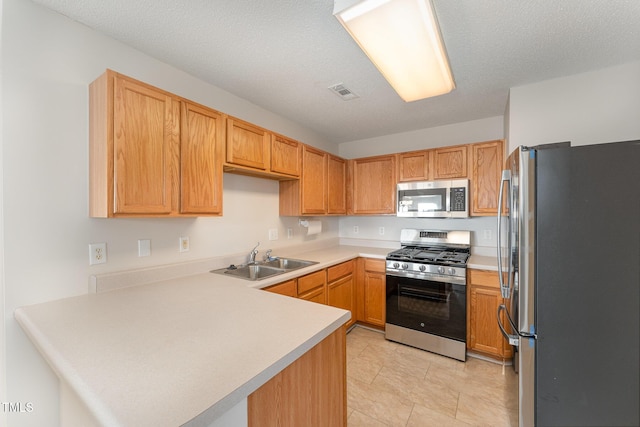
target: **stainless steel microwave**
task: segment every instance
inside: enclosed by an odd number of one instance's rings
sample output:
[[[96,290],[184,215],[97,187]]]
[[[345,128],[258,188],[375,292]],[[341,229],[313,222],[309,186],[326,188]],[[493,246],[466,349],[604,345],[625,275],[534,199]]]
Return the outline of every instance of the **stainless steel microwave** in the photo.
[[[399,183],[397,187],[397,217],[438,218],[467,218],[469,214],[469,198],[468,194],[469,180],[446,180]]]

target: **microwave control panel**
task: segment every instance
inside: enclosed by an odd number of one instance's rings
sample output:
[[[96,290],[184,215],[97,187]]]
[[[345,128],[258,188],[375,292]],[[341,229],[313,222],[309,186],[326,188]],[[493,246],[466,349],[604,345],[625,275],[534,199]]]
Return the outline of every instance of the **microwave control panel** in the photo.
[[[450,188],[451,211],[458,212],[462,212],[466,211],[466,188],[462,187]]]

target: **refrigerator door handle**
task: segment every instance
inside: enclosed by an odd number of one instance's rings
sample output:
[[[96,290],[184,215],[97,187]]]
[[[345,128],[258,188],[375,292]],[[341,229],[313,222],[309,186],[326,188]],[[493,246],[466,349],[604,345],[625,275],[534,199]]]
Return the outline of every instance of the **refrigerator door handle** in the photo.
[[[501,304],[498,308],[497,313],[497,319],[499,327],[504,337],[508,340],[510,345],[518,346],[518,337],[526,338],[531,339],[537,339],[537,335],[532,331],[532,333],[523,332],[518,330],[509,313],[505,305]],[[513,331],[516,331],[516,334],[508,334],[504,328],[500,318],[500,313],[505,310],[505,315]]]
[[[518,335],[512,334],[507,333],[503,325],[500,316],[501,311],[505,311],[506,316],[511,326],[512,330],[517,330],[504,304],[502,304],[498,307],[497,314],[497,319],[498,325],[503,335],[507,340],[509,344],[513,346],[518,347],[519,343],[519,339]]]
[[[501,178],[498,202],[497,225],[497,250],[498,272],[501,294],[503,298],[509,298],[510,292],[510,283],[505,283],[503,275],[502,256],[502,216],[503,196],[505,183],[511,184],[511,174],[510,170],[503,170]],[[510,221],[508,221],[508,251],[511,251],[511,231],[510,229],[511,225]],[[510,281],[510,260],[509,263],[509,270],[508,275]]]

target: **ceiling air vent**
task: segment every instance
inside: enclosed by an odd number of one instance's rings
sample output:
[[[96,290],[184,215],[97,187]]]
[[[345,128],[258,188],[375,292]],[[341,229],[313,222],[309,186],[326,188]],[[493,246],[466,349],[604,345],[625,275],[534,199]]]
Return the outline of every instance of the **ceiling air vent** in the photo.
[[[341,83],[340,84],[334,85],[329,87],[328,89],[330,90],[342,99],[346,101],[354,99],[359,97],[358,95],[353,92]]]

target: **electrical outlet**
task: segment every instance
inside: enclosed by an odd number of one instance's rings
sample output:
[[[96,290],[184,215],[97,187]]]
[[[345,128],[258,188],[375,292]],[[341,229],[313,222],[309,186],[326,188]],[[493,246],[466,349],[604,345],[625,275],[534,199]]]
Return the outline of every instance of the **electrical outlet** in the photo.
[[[383,227],[379,227],[379,233],[380,235],[384,235],[385,233],[385,228]]]
[[[276,228],[272,229],[269,229],[269,240],[278,240],[278,229]]]
[[[107,262],[107,258],[106,243],[95,243],[89,245],[90,265],[102,264]]]
[[[491,240],[492,238],[492,230],[490,229],[487,229],[483,230],[483,239],[486,240]]]
[[[293,229],[291,228],[287,228],[287,239],[291,239],[293,236]]]
[[[141,239],[139,240],[138,241],[138,256],[141,257],[145,257],[150,256],[151,252],[151,241],[148,239]]]
[[[353,232],[354,234],[358,234],[359,232],[359,228],[356,224],[356,226],[353,226]]]
[[[187,236],[181,236],[179,239],[179,252],[185,252],[189,251],[190,248],[189,243],[189,237]]]

